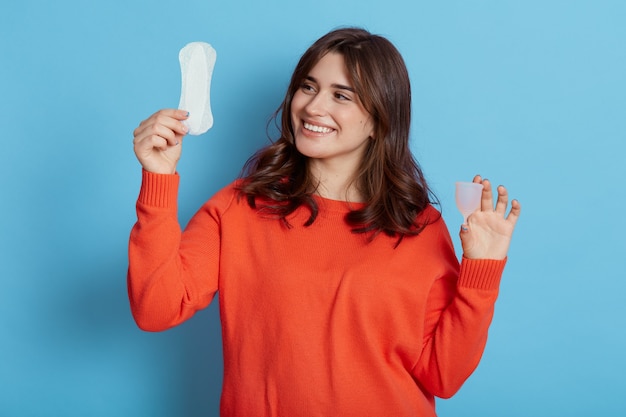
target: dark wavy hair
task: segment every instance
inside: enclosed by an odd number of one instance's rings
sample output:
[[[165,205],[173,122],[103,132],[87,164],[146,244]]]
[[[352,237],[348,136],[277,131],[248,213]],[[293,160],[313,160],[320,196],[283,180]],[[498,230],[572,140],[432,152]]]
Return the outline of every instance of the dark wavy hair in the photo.
[[[417,235],[434,219],[419,215],[435,198],[409,148],[409,139],[411,108],[411,93],[409,77],[403,58],[393,44],[385,38],[359,28],[342,28],[330,32],[318,39],[302,56],[294,71],[283,102],[271,119],[277,121],[280,116],[280,139],[256,152],[245,164],[238,187],[240,197],[245,197],[252,208],[280,219],[289,227],[286,217],[302,205],[308,207],[310,214],[306,226],[315,222],[319,209],[313,196],[318,186],[316,179],[310,175],[307,158],[296,149],[290,109],[293,97],[313,68],[322,57],[331,52],[342,55],[355,90],[365,109],[371,115],[374,125],[374,134],[368,145],[353,182],[364,198],[365,205],[350,211],[345,219],[355,233],[369,233],[372,239],[381,232],[398,239],[397,244],[407,235]]]

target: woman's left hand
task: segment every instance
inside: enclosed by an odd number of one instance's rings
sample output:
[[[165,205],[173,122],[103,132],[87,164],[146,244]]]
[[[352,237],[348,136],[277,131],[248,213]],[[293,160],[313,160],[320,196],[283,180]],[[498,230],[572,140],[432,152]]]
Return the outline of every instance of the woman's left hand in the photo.
[[[512,200],[510,211],[507,216],[508,192],[504,186],[497,187],[498,195],[494,210],[493,194],[490,182],[477,175],[472,182],[483,184],[483,188],[481,200],[481,207],[469,216],[466,224],[462,225],[460,235],[463,251],[463,257],[471,259],[495,259],[500,260],[506,257],[515,225],[521,212],[521,204],[516,200]]]

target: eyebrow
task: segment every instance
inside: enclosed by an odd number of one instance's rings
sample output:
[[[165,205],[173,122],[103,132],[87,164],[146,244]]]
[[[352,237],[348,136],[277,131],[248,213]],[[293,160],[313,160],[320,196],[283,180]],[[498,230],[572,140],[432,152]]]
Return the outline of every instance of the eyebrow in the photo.
[[[352,87],[340,84],[337,84],[335,83],[331,85],[332,88],[336,88],[349,91],[351,92],[355,92],[355,89]],[[309,75],[309,76],[306,77],[306,79],[313,82],[317,84],[319,84],[319,82],[313,77]]]

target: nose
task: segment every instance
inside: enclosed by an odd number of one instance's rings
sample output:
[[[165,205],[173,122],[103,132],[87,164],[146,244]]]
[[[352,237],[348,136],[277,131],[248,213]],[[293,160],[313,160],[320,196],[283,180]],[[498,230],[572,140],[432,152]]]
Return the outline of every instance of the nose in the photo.
[[[304,108],[307,113],[312,116],[322,116],[326,114],[328,110],[327,109],[327,105],[324,93],[320,92],[319,93],[309,96],[310,98]]]

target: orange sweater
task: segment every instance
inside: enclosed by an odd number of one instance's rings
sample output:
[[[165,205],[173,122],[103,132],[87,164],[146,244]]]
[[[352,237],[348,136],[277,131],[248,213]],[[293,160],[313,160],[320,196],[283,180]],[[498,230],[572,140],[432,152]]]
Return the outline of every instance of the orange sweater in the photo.
[[[197,311],[206,307],[218,292],[225,362],[221,410],[221,416],[435,416],[434,397],[451,397],[477,366],[484,348],[505,261],[464,259],[459,267],[448,232],[442,219],[427,227],[419,236],[406,238],[394,249],[395,239],[380,235],[368,244],[364,236],[352,233],[343,219],[348,209],[347,203],[319,198],[320,214],[311,227],[301,226],[308,217],[308,209],[300,210],[289,218],[292,228],[287,228],[278,221],[260,217],[243,199],[239,202],[231,185],[212,197],[194,216],[183,233],[177,221],[178,176],[145,173],[137,206],[138,220],[130,236],[128,288],[132,312],[139,327],[150,332],[164,330],[187,320]],[[435,215],[435,208],[429,207],[426,214]]]

